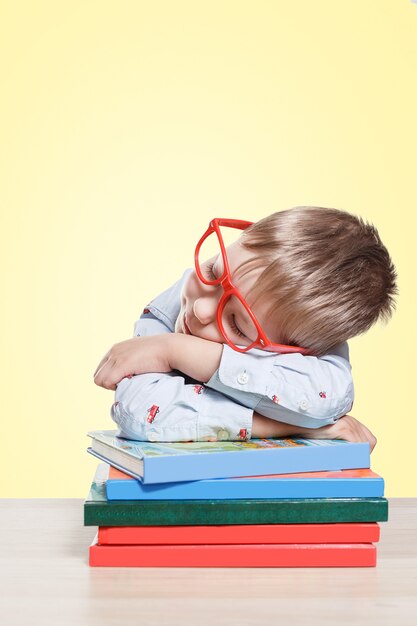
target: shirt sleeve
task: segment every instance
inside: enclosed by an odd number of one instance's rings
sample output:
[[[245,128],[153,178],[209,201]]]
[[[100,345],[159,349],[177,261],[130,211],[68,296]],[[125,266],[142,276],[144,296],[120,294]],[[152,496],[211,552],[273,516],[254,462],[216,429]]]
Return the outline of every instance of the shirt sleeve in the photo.
[[[324,425],[333,423],[352,409],[354,392],[348,345],[345,341],[321,357],[305,356],[298,353],[279,355],[257,349],[253,349],[245,353],[239,353],[224,343],[220,365],[206,385],[251,408],[262,415],[286,423],[307,428],[318,428]]]
[[[121,430],[120,435],[127,438],[148,441],[170,442],[181,441],[228,440],[243,440],[251,437],[253,411],[225,397],[221,393],[207,388],[199,383],[186,383],[184,377],[173,372],[158,374],[143,374],[124,379],[118,384],[115,394],[115,400],[111,409],[111,416]]]
[[[167,373],[148,373],[122,379],[116,388],[114,401],[110,413],[113,420],[120,428],[120,436],[135,440],[165,442],[219,440],[243,440],[251,438],[253,410],[225,396],[221,392],[208,388],[201,383],[175,370]],[[156,316],[146,307],[139,319],[134,323],[134,336],[152,335],[170,332],[162,316],[158,318],[159,311],[155,311]]]

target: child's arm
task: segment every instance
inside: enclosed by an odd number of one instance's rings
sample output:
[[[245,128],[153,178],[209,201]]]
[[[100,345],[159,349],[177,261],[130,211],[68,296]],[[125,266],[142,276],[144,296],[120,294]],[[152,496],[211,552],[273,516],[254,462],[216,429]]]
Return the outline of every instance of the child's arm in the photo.
[[[273,402],[268,405],[269,398],[263,398],[260,394],[240,391],[237,398],[230,398],[227,393],[218,392],[203,385],[187,385],[182,377],[176,375],[172,370],[177,370],[197,381],[207,381],[219,365],[223,345],[186,335],[165,332],[157,326],[154,316],[146,312],[135,328],[150,335],[148,324],[152,323],[151,332],[158,331],[155,337],[143,337],[144,344],[130,345],[131,340],[113,346],[110,356],[116,363],[130,360],[119,351],[127,344],[127,354],[131,354],[140,361],[131,371],[136,375],[129,382],[127,371],[117,378],[118,387],[104,384],[104,379],[109,379],[109,374],[104,375],[105,365],[94,381],[108,388],[116,389],[116,401],[112,408],[112,417],[129,437],[147,440],[148,435],[156,437],[160,441],[197,440],[216,437],[234,439],[263,436],[286,436],[303,433],[303,429],[322,430],[317,436],[329,438],[322,429],[329,421],[312,416],[300,415],[287,409],[283,414],[282,407]],[[158,361],[161,357],[169,366],[159,369]],[[252,429],[252,417],[255,409],[256,431]],[[191,388],[199,395],[204,394],[204,399],[190,394]],[[147,415],[152,411],[160,414],[154,425],[156,415]],[[266,370],[261,370],[265,377],[263,384],[267,383]],[[261,364],[271,362],[264,359]],[[263,418],[261,425],[258,418]],[[158,321],[159,327],[164,325]]]
[[[312,439],[342,439],[352,442],[362,442],[369,443],[371,452],[375,447],[377,440],[371,431],[363,424],[350,415],[346,415],[339,419],[336,423],[313,429],[308,429],[279,422],[265,417],[254,412],[253,418],[252,433],[252,438],[291,437],[298,437]]]
[[[275,420],[254,411],[252,425],[252,438],[289,437],[295,437],[318,439],[342,439],[353,442],[368,442],[372,451],[378,441],[368,428],[350,415],[345,415],[334,423],[325,425],[311,429]],[[195,337],[180,335],[176,335],[176,349],[172,356],[171,366],[178,370],[206,383],[219,367],[223,349],[223,345],[203,340]],[[175,343],[171,344],[175,347]]]
[[[252,408],[260,415],[295,426],[314,429],[334,423],[351,410],[354,397],[352,377],[347,343],[342,344],[321,357],[303,356],[297,353],[279,355],[256,349],[246,353],[239,353],[225,344],[219,344],[188,335],[176,334],[171,345],[172,349],[168,357],[171,367],[205,383],[206,386],[216,390],[244,405]]]
[[[176,372],[150,372],[123,378],[117,380],[114,402],[111,408],[111,416],[120,429],[120,435],[127,438],[148,441],[194,441],[241,440],[250,439],[252,435],[252,421],[253,411],[250,407],[244,406],[216,391],[206,387],[197,380],[188,381]],[[159,346],[162,340],[168,339],[166,345],[171,345],[172,339],[176,336],[163,321],[156,317],[146,308],[135,324],[134,334],[152,340],[151,335],[158,335],[155,339]],[[99,373],[94,382],[102,386]]]
[[[341,355],[329,355],[327,366],[325,356],[320,361],[314,358],[297,361],[298,355],[277,355],[258,350],[251,350],[252,354],[241,354],[224,345],[189,336],[174,333],[174,323],[179,311],[178,292],[187,274],[187,270],[181,279],[163,294],[152,301],[152,311],[146,308],[134,325],[134,336],[167,335],[171,346],[174,335],[181,338],[183,350],[186,342],[202,342],[198,352],[186,350],[180,362],[172,363],[172,367],[193,378],[193,383],[209,381],[205,384],[187,384],[184,378],[166,369],[161,373],[145,373],[136,375],[131,378],[118,377],[115,401],[111,410],[112,417],[119,425],[124,436],[146,440],[151,437],[156,441],[179,441],[217,438],[232,439],[251,438],[252,434],[252,418],[255,410],[255,422],[258,414],[274,421],[274,428],[281,426],[281,431],[274,436],[286,436],[289,425],[315,429],[334,421],[332,417],[320,415],[320,411],[306,411],[304,405],[300,413],[291,401],[291,395],[295,390],[310,398],[322,386],[308,370],[314,367],[323,374],[326,367],[333,378],[337,380],[337,370],[350,370],[350,363]],[[340,404],[340,393],[327,394],[330,408],[339,397],[339,410],[344,406]],[[275,391],[277,376],[282,390],[281,397],[270,395],[270,386]],[[288,379],[287,371],[297,375],[298,389]],[[348,408],[340,413],[337,417],[344,415],[351,407],[352,399]],[[247,370],[249,374],[247,384],[243,375]],[[312,391],[310,377],[316,384]],[[105,385],[94,379],[97,384]],[[343,375],[338,383],[343,382]]]
[[[177,370],[198,381],[205,383],[212,377],[220,365],[223,349],[223,344],[206,340],[195,336],[173,333],[171,340],[171,344],[167,347],[169,351],[167,357],[169,363],[172,369]]]

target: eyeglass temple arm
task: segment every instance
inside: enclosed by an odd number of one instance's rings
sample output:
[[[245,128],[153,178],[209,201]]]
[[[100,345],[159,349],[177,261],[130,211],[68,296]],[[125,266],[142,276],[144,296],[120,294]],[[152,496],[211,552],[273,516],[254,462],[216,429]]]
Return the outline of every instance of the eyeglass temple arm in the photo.
[[[215,218],[209,223],[213,223],[215,222],[220,226],[227,226],[235,228],[242,229],[242,230],[248,227],[254,223],[249,221],[232,219],[224,218]]]

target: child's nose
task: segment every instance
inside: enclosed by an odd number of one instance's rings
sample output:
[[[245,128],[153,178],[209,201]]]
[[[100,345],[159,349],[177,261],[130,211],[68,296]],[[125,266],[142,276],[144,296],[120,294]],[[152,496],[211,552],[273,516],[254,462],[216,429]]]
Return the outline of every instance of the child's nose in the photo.
[[[217,309],[218,305],[218,298],[212,297],[201,297],[196,299],[194,303],[193,310],[195,316],[201,324],[206,325],[216,320]]]

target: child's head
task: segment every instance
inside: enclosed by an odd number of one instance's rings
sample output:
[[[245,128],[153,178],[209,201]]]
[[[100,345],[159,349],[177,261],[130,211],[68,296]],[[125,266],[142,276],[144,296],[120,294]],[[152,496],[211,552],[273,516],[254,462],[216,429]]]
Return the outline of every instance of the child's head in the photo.
[[[234,243],[226,248],[233,281],[253,311],[269,339],[277,343],[302,346],[319,356],[335,345],[366,331],[379,319],[388,321],[395,307],[394,297],[397,293],[395,267],[374,226],[366,223],[360,218],[341,210],[317,207],[297,207],[288,210],[274,213],[249,226]],[[217,326],[216,318],[217,304],[223,292],[222,287],[203,285],[194,271],[189,277],[181,295],[181,309],[175,330],[182,333],[184,313],[194,335],[223,343],[224,339]],[[215,260],[214,273],[218,278],[223,270],[221,255],[206,262]],[[239,338],[238,345],[248,345],[257,337]]]

